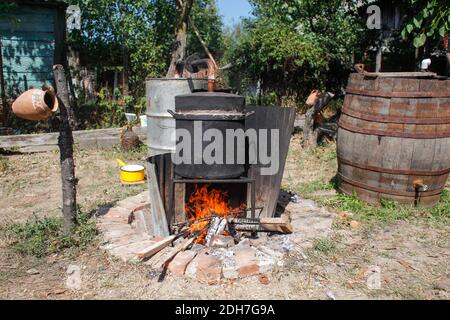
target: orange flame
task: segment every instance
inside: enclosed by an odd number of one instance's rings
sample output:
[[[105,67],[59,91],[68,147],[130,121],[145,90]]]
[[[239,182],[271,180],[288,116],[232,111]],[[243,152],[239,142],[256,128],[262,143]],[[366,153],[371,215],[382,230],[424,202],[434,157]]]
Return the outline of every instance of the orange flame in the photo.
[[[194,222],[190,227],[191,234],[198,234],[196,243],[203,243],[208,232],[208,226],[212,220],[197,221],[213,216],[218,216],[227,219],[231,212],[243,209],[246,206],[242,204],[240,208],[232,208],[229,203],[228,198],[228,192],[223,191],[216,189],[209,190],[209,185],[204,185],[200,186],[196,185],[195,190],[190,197],[185,207],[185,210],[189,221]]]

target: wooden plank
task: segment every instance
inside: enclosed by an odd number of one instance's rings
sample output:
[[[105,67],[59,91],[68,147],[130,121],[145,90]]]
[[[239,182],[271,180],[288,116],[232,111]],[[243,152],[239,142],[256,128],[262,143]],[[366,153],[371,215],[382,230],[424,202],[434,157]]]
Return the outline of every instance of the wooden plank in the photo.
[[[46,133],[44,134],[32,134],[22,135],[0,136],[0,148],[5,149],[13,149],[16,151],[25,153],[42,152],[57,150],[58,138],[58,133]],[[120,144],[120,128],[115,128],[113,129],[101,129],[95,130],[75,131],[73,132],[75,143],[82,149],[110,148],[109,147]],[[142,141],[147,140],[147,127],[137,127],[133,129]]]
[[[195,238],[188,238],[181,242],[171,250],[171,252],[160,261],[157,263],[161,265],[155,265],[156,269],[161,269],[159,268],[166,269],[169,264],[175,257],[177,254],[188,249],[194,242]]]
[[[290,222],[290,217],[285,214],[280,217],[276,218],[268,218],[266,217],[258,219],[247,219],[237,218],[230,220],[235,223],[235,229],[238,231],[256,231],[275,232],[284,233],[288,234],[293,233],[294,229]]]
[[[143,260],[151,257],[162,250],[167,247],[175,240],[176,236],[170,236],[158,242],[141,251],[136,254],[136,258],[140,260]]]
[[[169,228],[165,211],[163,203],[157,181],[155,165],[147,161],[147,171],[148,187],[150,196],[151,210],[151,216],[153,229],[155,236],[164,237],[169,236]]]

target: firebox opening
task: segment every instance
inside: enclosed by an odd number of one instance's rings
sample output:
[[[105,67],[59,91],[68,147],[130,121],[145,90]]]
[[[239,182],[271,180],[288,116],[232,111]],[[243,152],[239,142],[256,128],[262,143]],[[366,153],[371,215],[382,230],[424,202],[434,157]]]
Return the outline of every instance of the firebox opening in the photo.
[[[193,213],[197,208],[197,212],[201,209],[211,210],[212,211],[217,210],[219,215],[233,211],[238,211],[248,208],[247,203],[247,185],[243,184],[234,183],[221,184],[215,183],[209,184],[201,183],[199,184],[186,184],[185,201],[185,207],[186,219],[189,220],[193,218]],[[243,212],[236,216],[245,217],[247,213]]]
[[[247,207],[246,198],[246,187],[242,184],[224,184],[214,183],[210,184],[201,183],[197,184],[186,184],[185,209],[185,214],[186,220],[190,222],[190,232],[197,236],[196,243],[202,244],[206,242],[206,236],[211,225],[215,219],[227,219],[241,217],[246,217],[246,211]],[[225,231],[224,234],[227,235],[229,231]]]

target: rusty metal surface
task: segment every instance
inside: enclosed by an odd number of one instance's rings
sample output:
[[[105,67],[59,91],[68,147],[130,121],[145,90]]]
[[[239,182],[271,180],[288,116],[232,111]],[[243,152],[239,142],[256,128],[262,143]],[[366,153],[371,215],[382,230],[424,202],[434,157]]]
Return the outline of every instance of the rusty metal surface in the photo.
[[[421,126],[417,125],[408,132],[404,124],[396,124],[390,127],[384,128],[372,122],[368,124],[361,122],[356,125],[352,124],[350,118],[357,119],[344,114],[343,114],[339,122],[339,127],[349,131],[359,133],[378,136],[398,137],[402,138],[423,139],[445,138],[450,137],[450,125],[444,125],[441,131],[431,124],[429,129],[423,125]],[[417,131],[413,132],[415,128]]]
[[[366,170],[383,173],[393,174],[406,175],[429,176],[441,176],[446,175],[450,172],[450,168],[442,170],[436,171],[429,171],[409,170],[405,170],[393,169],[383,168],[362,164],[355,163],[347,160],[338,155],[338,159],[340,163],[344,164],[361,169]]]
[[[362,200],[368,203],[375,205],[380,205],[380,200],[385,199],[399,203],[407,205],[413,205],[416,199],[411,197],[398,196],[381,193],[368,190],[357,187],[342,181],[339,187],[339,191],[347,195],[351,196],[355,194]],[[440,199],[440,195],[436,195],[432,196],[422,196],[417,199],[421,207],[434,207],[438,203]]]
[[[338,175],[340,179],[345,182],[352,185],[363,189],[368,190],[375,192],[380,193],[397,196],[401,196],[415,198],[417,194],[416,192],[390,190],[388,190],[384,188],[380,188],[368,185],[352,179],[346,177],[339,173]],[[423,197],[439,195],[443,192],[443,188],[439,189],[430,191],[420,192],[420,195]]]
[[[450,98],[450,91],[429,91],[421,92],[423,91],[411,92],[401,92],[397,91],[387,92],[368,90],[362,90],[347,88],[345,93],[350,94],[359,95],[373,97],[396,98]]]
[[[408,124],[427,125],[450,124],[450,117],[442,117],[436,118],[438,117],[425,118],[405,117],[389,115],[385,116],[386,115],[375,115],[361,112],[354,110],[349,106],[345,106],[342,112],[347,115],[351,117],[369,121],[387,123]]]

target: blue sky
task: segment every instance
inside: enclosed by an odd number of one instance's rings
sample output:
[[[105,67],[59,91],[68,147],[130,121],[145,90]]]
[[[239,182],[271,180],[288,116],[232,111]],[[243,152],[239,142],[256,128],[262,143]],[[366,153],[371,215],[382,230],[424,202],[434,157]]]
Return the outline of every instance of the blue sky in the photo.
[[[220,13],[223,17],[224,25],[231,25],[239,21],[240,17],[245,16],[249,16],[251,9],[251,7],[247,0],[217,0],[219,8]]]

